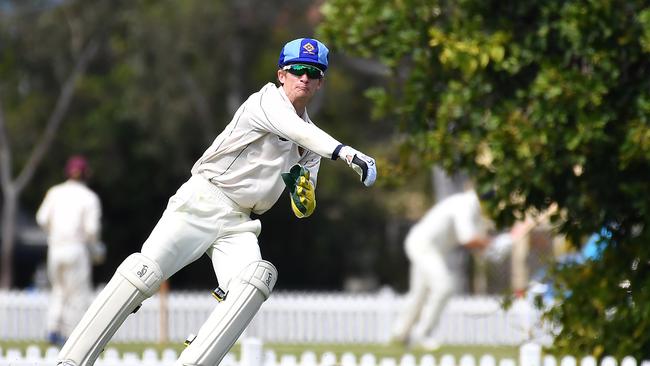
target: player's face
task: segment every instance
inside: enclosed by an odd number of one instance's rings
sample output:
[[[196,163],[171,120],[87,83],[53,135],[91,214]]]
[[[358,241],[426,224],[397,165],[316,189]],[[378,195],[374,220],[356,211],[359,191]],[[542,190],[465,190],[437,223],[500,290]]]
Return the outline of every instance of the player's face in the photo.
[[[309,101],[321,86],[323,81],[322,76],[320,78],[316,78],[317,74],[309,70],[304,69],[296,70],[291,69],[287,70],[278,70],[278,79],[283,85],[285,92],[292,103],[295,101],[301,101],[305,103]]]

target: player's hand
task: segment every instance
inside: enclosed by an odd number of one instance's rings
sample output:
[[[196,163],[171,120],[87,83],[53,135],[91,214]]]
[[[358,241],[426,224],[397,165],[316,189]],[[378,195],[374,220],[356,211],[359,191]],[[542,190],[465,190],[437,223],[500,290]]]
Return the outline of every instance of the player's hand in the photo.
[[[314,212],[316,206],[315,195],[315,189],[313,184],[310,180],[310,172],[305,168],[297,164],[290,169],[290,172],[281,174],[282,178],[289,189],[292,209],[295,215],[299,218],[308,217]]]
[[[376,179],[377,172],[375,159],[364,154],[348,146],[344,146],[340,149],[338,157],[342,159],[354,170],[358,173],[364,185],[369,186],[373,185]]]

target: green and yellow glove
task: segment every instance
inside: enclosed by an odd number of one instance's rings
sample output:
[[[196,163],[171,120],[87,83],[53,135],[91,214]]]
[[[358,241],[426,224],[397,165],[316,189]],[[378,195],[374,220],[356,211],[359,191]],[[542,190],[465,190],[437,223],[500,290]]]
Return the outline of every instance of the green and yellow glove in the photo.
[[[310,171],[298,164],[297,164],[292,167],[288,173],[282,173],[281,175],[283,180],[289,189],[290,194],[291,206],[294,213],[298,218],[302,218],[310,216],[314,211],[316,206],[314,186],[310,180]]]

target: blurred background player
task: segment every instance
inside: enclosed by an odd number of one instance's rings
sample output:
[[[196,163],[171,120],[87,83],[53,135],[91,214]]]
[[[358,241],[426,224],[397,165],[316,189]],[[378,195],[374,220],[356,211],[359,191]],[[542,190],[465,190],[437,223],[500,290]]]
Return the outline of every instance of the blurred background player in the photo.
[[[68,159],[65,169],[67,180],[50,188],[37,212],[36,221],[48,234],[47,271],[51,287],[51,297],[49,302],[47,318],[48,342],[61,346],[81,317],[90,302],[92,291],[92,264],[94,248],[100,246],[101,214],[100,197],[83,183],[89,173],[87,161],[83,156],[73,156]],[[102,257],[95,257],[97,261]]]
[[[114,276],[99,294],[59,354],[61,365],[91,365],[127,316],[138,309],[142,301],[156,293],[163,281],[205,253],[211,258],[219,286],[213,293],[219,302],[195,337],[187,341],[188,346],[180,355],[176,365],[217,365],[232,346],[272,291],[277,278],[277,271],[271,263],[262,260],[257,237],[261,229],[261,221],[251,219],[250,213],[262,214],[274,205],[287,185],[289,189],[289,202],[296,217],[308,217],[316,209],[315,188],[321,157],[342,160],[359,174],[364,185],[369,186],[375,182],[376,167],[373,159],[339,142],[313,124],[306,111],[306,106],[323,84],[323,78],[328,66],[328,48],[316,39],[300,38],[287,43],[281,50],[276,75],[280,86],[269,83],[248,98],[236,112],[232,120],[193,166],[190,177],[171,198],[162,216],[139,252],[131,255],[119,266]]]
[[[480,250],[486,248],[491,241],[487,233],[489,222],[482,216],[479,199],[474,190],[466,190],[465,192],[452,194],[435,204],[409,231],[404,242],[406,255],[410,263],[410,280],[405,307],[393,326],[393,340],[409,346],[421,347],[431,351],[439,348],[439,342],[431,333],[435,328],[447,302],[453,293],[455,286],[453,276],[446,263],[445,257],[459,245],[471,250]]]

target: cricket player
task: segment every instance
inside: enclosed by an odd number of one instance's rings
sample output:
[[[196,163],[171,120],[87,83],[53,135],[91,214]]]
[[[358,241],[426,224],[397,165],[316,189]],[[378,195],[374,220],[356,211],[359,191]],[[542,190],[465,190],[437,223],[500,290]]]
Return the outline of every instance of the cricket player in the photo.
[[[106,344],[128,315],[136,311],[142,302],[156,292],[162,282],[205,253],[210,257],[220,286],[213,293],[219,302],[195,337],[181,354],[176,365],[217,365],[235,342],[272,291],[277,279],[277,269],[270,263],[262,259],[257,238],[261,229],[260,220],[251,220],[250,213],[262,214],[273,206],[288,185],[288,201],[297,217],[308,217],[316,207],[315,190],[321,158],[340,159],[359,174],[364,185],[371,186],[376,179],[376,167],[374,159],[338,141],[316,126],[307,115],[306,106],[321,86],[328,67],[328,49],[322,42],[309,38],[300,38],[287,43],[280,52],[277,75],[280,86],[268,83],[244,102],[224,130],[191,169],[191,176],[170,199],[164,212],[140,251],[126,258],[107,285],[99,294],[60,352],[60,365],[92,365]]]
[[[89,304],[92,291],[92,266],[91,247],[99,242],[101,226],[101,204],[98,195],[85,185],[84,180],[87,176],[88,166],[86,159],[82,156],[73,156],[68,159],[65,168],[67,180],[50,188],[47,193],[36,214],[36,221],[48,234],[47,271],[51,286],[51,296],[49,302],[46,325],[48,333],[48,341],[52,344],[61,346],[79,320]]]
[[[411,264],[410,273],[410,285],[406,305],[393,327],[393,340],[411,346],[421,347],[428,350],[435,350],[440,347],[438,340],[430,334],[439,321],[442,312],[454,289],[454,279],[444,259],[458,245],[477,250],[486,248],[491,242],[487,232],[489,221],[482,216],[479,200],[475,191],[470,189],[447,197],[436,204],[410,230],[405,240],[405,252]]]

